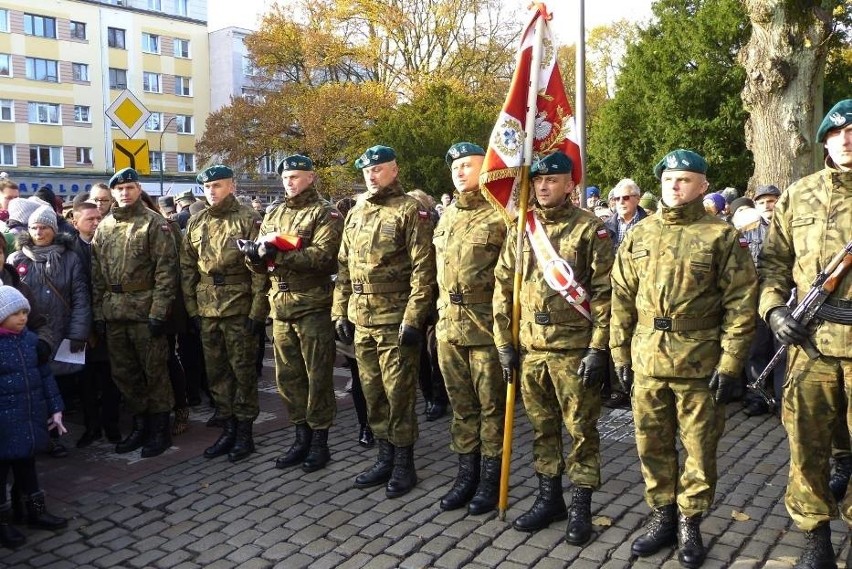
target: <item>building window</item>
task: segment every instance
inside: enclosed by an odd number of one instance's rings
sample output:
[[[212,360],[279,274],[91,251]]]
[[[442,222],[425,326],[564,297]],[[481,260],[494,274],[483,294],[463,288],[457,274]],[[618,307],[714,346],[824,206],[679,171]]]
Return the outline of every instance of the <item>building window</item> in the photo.
[[[178,171],[181,172],[191,172],[195,171],[194,154],[190,153],[177,153]]]
[[[175,38],[173,44],[175,57],[186,58],[190,58],[190,44],[189,40]]]
[[[143,90],[146,92],[161,93],[161,75],[156,73],[143,72]]]
[[[253,77],[256,73],[256,70],[249,57],[243,56],[242,60],[243,66],[243,72],[245,76]]]
[[[175,0],[175,4],[176,14],[180,16],[189,16],[188,4],[188,0]]]
[[[163,126],[163,114],[160,112],[152,112],[148,119],[145,127],[147,131],[153,131],[158,132],[162,131]]]
[[[108,43],[109,47],[120,49],[125,49],[125,31],[124,29],[108,27]]]
[[[181,96],[192,96],[191,81],[191,77],[175,76],[175,94]]]
[[[52,103],[29,102],[28,107],[28,120],[30,123],[60,125],[60,105]]]
[[[0,165],[5,166],[15,166],[15,148],[13,144],[0,144]]]
[[[142,48],[143,52],[150,53],[159,54],[160,51],[159,46],[160,44],[158,35],[151,34],[143,32],[142,37]]]
[[[26,76],[28,79],[53,82],[58,82],[58,61],[27,57],[26,60]]]
[[[158,11],[162,11],[162,1],[160,0],[148,0],[148,8],[149,10]]]
[[[89,82],[89,67],[87,64],[77,63],[72,63],[73,80],[81,82]]]
[[[54,18],[47,17],[30,14],[24,14],[24,34],[50,38],[56,38],[56,26]]]
[[[162,151],[149,151],[149,163],[151,171],[162,171]]]
[[[4,9],[0,9],[0,32],[10,32],[9,21],[9,14],[8,10]]]
[[[86,24],[82,22],[72,21],[70,23],[70,34],[73,39],[86,40]]]
[[[54,146],[35,146],[30,148],[30,165],[34,167],[62,167],[62,147]]]
[[[190,115],[176,115],[176,121],[175,121],[177,133],[186,134],[193,134],[193,117]]]
[[[10,122],[14,121],[14,105],[12,100],[2,99],[0,102],[0,121],[6,122]]]
[[[87,123],[91,123],[90,106],[75,105],[74,110],[75,122]]]
[[[127,89],[127,71],[123,69],[109,68],[109,81],[110,89]]]
[[[12,71],[11,62],[11,58],[10,54],[0,54],[0,76],[11,77],[11,69]]]
[[[79,164],[92,164],[92,147],[76,147],[76,162]]]

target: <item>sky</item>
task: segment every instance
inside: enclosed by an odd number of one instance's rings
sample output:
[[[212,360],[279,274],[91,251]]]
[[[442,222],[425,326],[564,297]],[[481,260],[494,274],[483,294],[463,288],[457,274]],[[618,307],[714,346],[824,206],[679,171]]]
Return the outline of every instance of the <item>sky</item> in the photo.
[[[210,0],[208,7],[208,26],[211,32],[231,25],[255,30],[260,20],[260,16],[274,4],[274,0]],[[587,29],[623,18],[642,23],[650,18],[652,0],[613,0],[603,1],[585,2],[585,17]],[[576,16],[580,0],[550,0],[545,3],[553,15],[552,28],[559,43],[571,44],[576,42],[577,33]],[[529,5],[529,0],[504,0],[504,4],[510,9],[522,11]]]

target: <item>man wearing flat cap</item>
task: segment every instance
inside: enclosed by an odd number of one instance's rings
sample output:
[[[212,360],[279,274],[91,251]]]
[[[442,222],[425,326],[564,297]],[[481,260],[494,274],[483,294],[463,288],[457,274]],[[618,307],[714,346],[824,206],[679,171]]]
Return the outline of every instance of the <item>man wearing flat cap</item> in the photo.
[[[531,532],[543,529],[553,522],[567,519],[566,542],[580,546],[592,538],[591,498],[594,490],[600,487],[600,440],[597,424],[601,408],[600,388],[609,368],[607,350],[611,295],[610,274],[613,260],[612,239],[597,215],[573,205],[570,198],[575,188],[571,175],[574,165],[566,154],[558,151],[534,161],[530,171],[535,197],[530,231],[525,233],[520,322],[520,353],[516,352],[512,342],[511,319],[516,257],[516,237],[510,229],[495,269],[496,285],[493,301],[494,337],[504,377],[510,379],[513,369],[520,368],[520,385],[527,413],[534,430],[533,457],[540,488],[531,509],[512,522],[515,529]],[[573,485],[572,503],[569,510],[563,496],[562,477],[565,470]],[[566,459],[562,442],[562,424],[574,440]],[[557,292],[566,281],[579,296]]]
[[[794,286],[799,301],[806,295],[815,276],[852,240],[852,98],[837,103],[825,116],[816,133],[816,140],[827,152],[824,168],[795,182],[782,193],[776,205],[768,234],[759,258],[761,281],[760,312],[779,341],[789,346],[782,415],[790,446],[790,474],[784,503],[796,526],[806,534],[806,547],[797,567],[834,567],[834,555],[828,522],[838,516],[838,506],[829,488],[828,473],[833,429],[848,429],[850,411],[846,404],[852,392],[852,274],[848,272],[817,313],[816,323],[806,327],[793,319],[786,302]],[[839,511],[848,524],[852,524],[852,493],[847,492]],[[820,355],[811,360],[802,347],[809,340]],[[846,426],[838,415],[846,412]]]
[[[660,210],[633,228],[619,247],[612,275],[613,290],[610,347],[618,376],[626,392],[631,392],[638,452],[646,487],[645,498],[653,512],[643,534],[632,542],[633,555],[648,556],[677,541],[679,562],[689,568],[701,566],[706,555],[700,531],[701,517],[711,508],[717,480],[716,463],[717,444],[724,428],[725,408],[743,370],[754,330],[757,298],[757,275],[746,244],[733,226],[706,212],[701,201],[707,186],[705,158],[690,150],[680,149],[668,153],[653,169],[661,183]],[[679,435],[687,459],[680,469],[675,437]]]
[[[498,213],[486,200],[479,188],[479,176],[485,153],[483,148],[468,141],[452,145],[445,156],[456,189],[455,201],[447,207],[434,232],[439,297],[437,304],[439,317],[436,327],[439,366],[444,377],[453,412],[450,448],[458,454],[458,474],[452,487],[439,503],[442,510],[451,510],[466,507],[471,514],[482,514],[495,509],[498,500],[505,405],[505,389],[492,334],[493,321],[492,304],[494,285],[494,268],[507,232],[506,224]]]
[[[276,468],[283,469],[299,465],[306,473],[325,468],[330,459],[328,435],[336,413],[336,402],[333,387],[333,368],[335,356],[334,331],[331,315],[333,285],[331,277],[337,270],[337,256],[343,228],[343,215],[321,197],[315,186],[314,166],[310,158],[299,154],[285,157],[277,167],[287,196],[285,202],[271,211],[264,219],[260,231],[261,239],[274,235],[295,237],[301,243],[292,250],[279,250],[266,241],[262,250],[264,256],[247,256],[246,261],[251,270],[268,280],[273,329],[276,383],[295,429],[294,443],[275,463]]]
[[[259,234],[260,218],[251,208],[239,204],[234,195],[235,183],[232,169],[223,165],[213,165],[197,175],[197,184],[202,185],[210,206],[189,220],[182,245],[181,258],[182,286],[187,313],[194,328],[200,332],[209,386],[223,430],[216,442],[204,451],[204,457],[209,459],[226,455],[231,463],[243,460],[255,450],[252,430],[253,422],[259,413],[256,372],[254,365],[258,334],[263,333],[268,310],[266,295],[266,278],[251,272],[245,265],[244,256],[238,247],[238,239],[255,240]]]
[[[197,201],[191,189],[176,196],[174,203],[176,212],[175,219],[178,223],[181,229],[185,230],[190,217],[191,217],[190,206]]]
[[[365,151],[354,163],[362,172],[368,193],[347,214],[341,247],[338,257],[338,271],[332,313],[338,335],[345,344],[353,343],[368,411],[368,421],[378,441],[378,455],[375,464],[355,478],[355,487],[362,488],[385,485],[388,498],[400,497],[413,489],[417,481],[412,448],[419,434],[415,411],[416,388],[425,320],[434,307],[435,259],[432,243],[433,225],[429,214],[416,199],[405,194],[398,180],[398,167],[394,150],[386,146],[373,146]]]
[[[167,368],[168,348],[165,333],[170,307],[179,290],[179,266],[178,253],[167,219],[147,208],[140,198],[142,191],[137,172],[129,167],[115,173],[109,181],[109,187],[116,204],[99,226],[92,241],[92,265],[94,326],[100,336],[106,338],[114,380],[133,416],[133,427],[129,436],[116,445],[116,453],[127,453],[142,447],[142,457],[158,456],[171,445],[169,419],[174,400]]]

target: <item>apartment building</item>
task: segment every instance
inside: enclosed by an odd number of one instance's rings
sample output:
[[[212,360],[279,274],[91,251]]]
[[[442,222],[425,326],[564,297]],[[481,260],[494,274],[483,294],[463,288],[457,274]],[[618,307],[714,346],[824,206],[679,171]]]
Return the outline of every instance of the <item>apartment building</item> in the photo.
[[[178,190],[193,186],[197,163],[194,149],[210,111],[209,61],[206,0],[52,0],[44,3],[31,0],[0,0],[0,169],[19,182],[26,193],[49,184],[57,194],[68,198],[98,181],[104,181],[114,172],[113,141],[128,138],[105,114],[108,107],[127,88],[152,115],[133,138],[148,140],[150,173],[143,184],[150,193],[159,194],[161,175],[167,189]]]

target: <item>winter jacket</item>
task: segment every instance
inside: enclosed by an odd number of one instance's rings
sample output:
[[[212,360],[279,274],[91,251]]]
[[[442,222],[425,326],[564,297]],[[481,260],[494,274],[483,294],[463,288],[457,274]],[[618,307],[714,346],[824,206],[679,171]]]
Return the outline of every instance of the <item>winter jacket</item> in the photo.
[[[31,307],[27,323],[27,328],[37,334],[39,339],[45,341],[52,351],[57,347],[62,338],[55,338],[46,315],[39,311],[37,306],[34,306],[35,302],[34,296],[28,285],[22,282],[14,267],[8,264],[4,264],[0,269],[0,284],[13,287],[23,294],[29,303]]]

